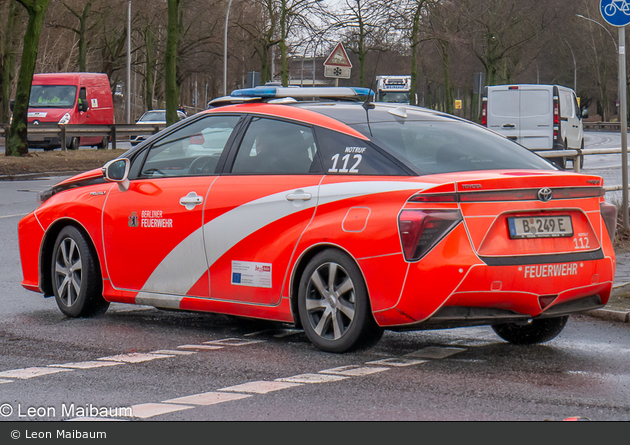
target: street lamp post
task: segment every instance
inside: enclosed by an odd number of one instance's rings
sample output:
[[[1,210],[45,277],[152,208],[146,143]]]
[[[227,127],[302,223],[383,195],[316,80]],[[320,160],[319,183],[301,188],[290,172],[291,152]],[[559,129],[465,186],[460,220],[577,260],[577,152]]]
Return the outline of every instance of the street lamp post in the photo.
[[[576,60],[571,46],[565,37],[565,41],[569,47],[572,55],[574,66],[574,90],[576,93],[577,95],[577,69]]]
[[[231,4],[232,0],[229,0],[227,8],[225,20],[224,35],[224,54],[223,87],[223,95],[226,96],[227,94],[227,46],[228,24],[229,16]]]

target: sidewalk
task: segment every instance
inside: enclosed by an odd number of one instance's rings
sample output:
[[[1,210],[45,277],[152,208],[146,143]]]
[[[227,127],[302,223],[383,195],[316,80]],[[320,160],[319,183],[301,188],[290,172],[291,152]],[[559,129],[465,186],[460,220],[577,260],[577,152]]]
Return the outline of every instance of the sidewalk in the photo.
[[[616,271],[612,294],[608,303],[604,308],[590,311],[584,314],[613,322],[630,323],[630,252],[616,255]]]

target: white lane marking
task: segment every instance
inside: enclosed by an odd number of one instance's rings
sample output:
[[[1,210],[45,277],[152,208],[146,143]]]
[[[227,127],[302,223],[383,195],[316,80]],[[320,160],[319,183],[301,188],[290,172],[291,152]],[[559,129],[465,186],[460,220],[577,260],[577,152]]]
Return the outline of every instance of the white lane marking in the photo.
[[[204,345],[223,345],[236,346],[240,346],[258,343],[262,342],[262,340],[248,340],[236,338],[227,338],[225,339],[215,340],[203,342]]]
[[[27,215],[29,213],[25,213],[21,214],[17,214],[9,215],[0,216],[0,219],[7,218],[15,217],[19,217]]]
[[[174,404],[152,403],[144,403],[146,404],[131,405],[132,413],[132,417],[143,418],[147,418],[155,416],[194,408],[193,406],[187,406]]]
[[[89,369],[103,367],[120,365],[125,364],[121,361],[105,361],[97,360],[95,361],[90,361],[80,362],[61,364],[57,364],[47,365],[50,367],[66,368],[79,369]]]
[[[397,358],[391,358],[374,361],[368,362],[365,364],[385,365],[402,367],[405,366],[409,366],[424,363],[428,360],[411,359],[413,358],[395,357]]]
[[[208,345],[195,345],[192,344],[188,345],[183,345],[177,346],[178,349],[191,350],[200,350],[198,351],[209,350],[222,349],[222,346]]]
[[[325,383],[344,380],[350,377],[336,375],[316,374],[310,374],[306,373],[308,374],[303,374],[285,378],[279,378],[274,380],[277,381],[282,382],[301,383],[308,384]]]
[[[176,355],[191,355],[196,353],[195,351],[175,350],[159,350],[155,351],[151,351],[150,353],[153,354],[157,354]]]
[[[183,404],[207,406],[234,400],[237,400],[245,398],[252,397],[252,394],[225,393],[215,392],[208,392],[167,400],[161,403],[165,403]]]
[[[467,350],[466,348],[448,347],[426,347],[421,349],[405,355],[405,357],[419,358],[434,359],[442,359],[450,356]]]
[[[103,417],[77,417],[70,419],[66,419],[66,421],[91,421],[89,422],[96,421],[130,421],[126,419],[111,418]]]
[[[10,380],[0,379],[0,384],[6,383],[10,383],[14,381]]]
[[[172,355],[155,354],[145,353],[130,353],[128,354],[124,354],[113,356],[99,358],[96,360],[109,361],[114,361],[128,363],[137,363],[144,362],[157,359],[173,357]]]
[[[335,374],[349,376],[363,376],[385,371],[389,370],[392,368],[384,367],[361,367],[357,365],[350,365],[319,371],[319,373],[326,374]]]
[[[29,368],[19,369],[0,372],[0,377],[14,378],[23,379],[27,379],[31,378],[50,374],[54,374],[60,372],[64,372],[73,371],[70,369],[55,369],[44,367],[33,367]]]
[[[300,383],[269,381],[255,381],[237,385],[218,389],[218,391],[223,391],[240,392],[262,394],[270,392],[302,385]]]

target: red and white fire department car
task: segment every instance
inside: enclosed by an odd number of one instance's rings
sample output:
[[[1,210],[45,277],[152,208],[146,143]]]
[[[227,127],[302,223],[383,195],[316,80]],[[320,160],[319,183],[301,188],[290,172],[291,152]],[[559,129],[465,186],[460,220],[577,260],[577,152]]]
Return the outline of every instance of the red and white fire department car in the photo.
[[[528,344],[549,341],[561,332],[570,314],[604,306],[611,292],[615,270],[614,239],[616,208],[605,201],[602,177],[562,171],[529,150],[485,128],[456,117],[408,105],[347,101],[365,90],[260,87],[236,92],[215,102],[215,107],[167,128],[103,167],[63,181],[40,195],[41,206],[19,222],[19,238],[25,288],[55,297],[62,312],[71,318],[104,313],[110,301],[227,314],[293,323],[302,327],[315,346],[326,351],[341,352],[375,343],[385,330],[414,330],[490,324],[498,335],[511,343]],[[303,101],[308,96],[332,96],[335,100]]]

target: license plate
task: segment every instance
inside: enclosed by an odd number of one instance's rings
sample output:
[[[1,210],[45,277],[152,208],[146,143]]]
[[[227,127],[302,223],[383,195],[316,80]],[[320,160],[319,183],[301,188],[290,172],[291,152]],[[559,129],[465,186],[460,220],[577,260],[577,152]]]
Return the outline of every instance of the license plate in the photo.
[[[573,231],[571,217],[566,214],[561,216],[547,216],[525,217],[512,217],[508,218],[508,223],[510,238],[514,239],[523,238],[563,237],[568,237],[573,235]]]

